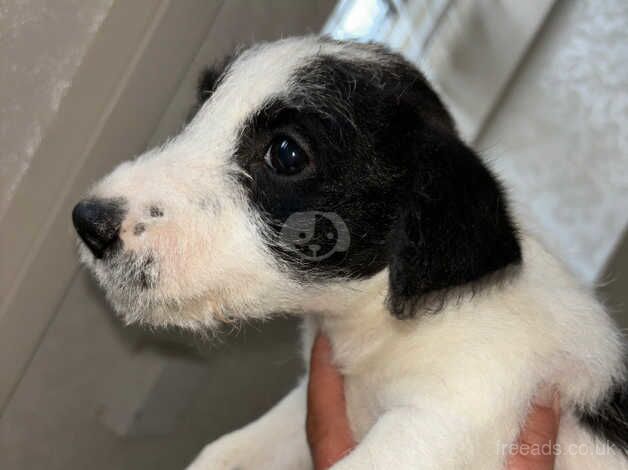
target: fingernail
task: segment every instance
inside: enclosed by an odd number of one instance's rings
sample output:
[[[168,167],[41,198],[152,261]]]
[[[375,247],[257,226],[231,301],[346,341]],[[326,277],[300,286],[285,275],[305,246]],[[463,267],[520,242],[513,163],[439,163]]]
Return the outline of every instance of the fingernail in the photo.
[[[552,408],[553,410],[554,405],[555,395],[556,395],[555,391],[553,387],[548,385],[543,385],[537,392],[535,399],[535,403],[539,406],[547,408]]]
[[[560,395],[558,391],[554,390],[553,400],[552,404],[552,408],[556,416],[559,416],[561,412],[560,401]]]
[[[331,356],[331,347],[328,338],[320,332],[315,340],[315,346],[316,352],[320,357],[326,361],[329,361]]]

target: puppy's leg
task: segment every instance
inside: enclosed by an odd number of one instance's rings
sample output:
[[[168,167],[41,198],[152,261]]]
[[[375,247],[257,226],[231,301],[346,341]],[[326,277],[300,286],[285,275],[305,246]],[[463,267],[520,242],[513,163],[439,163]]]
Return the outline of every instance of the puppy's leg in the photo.
[[[500,445],[496,436],[492,432],[488,437],[465,416],[455,416],[444,408],[440,409],[431,408],[426,409],[409,406],[392,409],[381,416],[357,447],[343,459],[333,466],[331,470],[356,470],[360,469],[381,470],[395,469],[432,470],[502,469],[507,454],[501,452]]]
[[[299,385],[263,416],[243,428],[232,432],[207,445],[187,469],[190,470],[224,470],[275,469],[304,470],[312,468],[311,459],[305,433],[306,399],[307,382],[304,378]]]

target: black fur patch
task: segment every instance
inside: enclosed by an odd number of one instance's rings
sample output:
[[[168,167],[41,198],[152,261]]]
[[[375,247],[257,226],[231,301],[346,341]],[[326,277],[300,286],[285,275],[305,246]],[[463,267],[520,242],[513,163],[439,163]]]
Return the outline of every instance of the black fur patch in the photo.
[[[408,201],[401,209],[392,231],[390,253],[390,308],[397,317],[411,317],[418,307],[426,306],[427,295],[435,292],[446,293],[453,288],[477,281],[484,277],[520,260],[521,254],[515,231],[507,211],[502,188],[475,153],[452,134],[432,129],[424,129],[406,140],[417,146],[410,152],[418,157],[410,164],[415,178],[403,189]],[[438,302],[429,307],[440,307]]]
[[[164,214],[163,209],[162,209],[158,206],[150,206],[149,210],[150,216],[155,218],[162,217]]]
[[[321,55],[295,73],[293,89],[267,103],[244,127],[235,158],[252,178],[242,180],[249,190],[252,204],[259,208],[276,236],[269,244],[303,280],[328,277],[366,277],[390,266],[390,309],[398,317],[411,317],[427,294],[465,285],[520,261],[521,255],[516,232],[508,214],[502,189],[477,155],[459,140],[448,112],[422,75],[409,62],[379,46],[355,44],[378,56],[378,61],[357,62]],[[350,237],[347,249],[316,259],[302,255],[303,251],[279,242],[294,213],[336,214],[345,225]],[[308,153],[313,164],[300,174],[290,177],[278,175],[264,163],[264,154],[272,139],[279,134],[288,135]],[[308,243],[325,248],[327,230],[319,234],[312,228]]]
[[[628,382],[615,386],[595,409],[589,410],[578,410],[578,416],[581,423],[600,439],[609,442],[628,456]]]
[[[135,225],[133,229],[133,234],[136,236],[138,236],[145,232],[146,228],[146,225],[142,223],[139,223]]]

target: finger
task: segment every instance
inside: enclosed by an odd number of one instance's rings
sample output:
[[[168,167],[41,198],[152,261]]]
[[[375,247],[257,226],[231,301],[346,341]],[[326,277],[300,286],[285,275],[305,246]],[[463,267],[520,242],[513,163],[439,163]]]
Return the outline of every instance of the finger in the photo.
[[[327,337],[319,335],[314,342],[311,356],[308,389],[308,407],[306,426],[308,440],[316,470],[329,468],[332,464],[339,460],[355,446],[346,414],[346,407],[343,378],[333,365],[331,361],[331,348]]]
[[[543,403],[536,404],[533,408],[521,433],[516,447],[516,451],[509,460],[508,470],[553,470],[555,459],[554,451],[557,439],[560,417],[560,408],[559,397],[557,393],[553,393],[551,399]]]

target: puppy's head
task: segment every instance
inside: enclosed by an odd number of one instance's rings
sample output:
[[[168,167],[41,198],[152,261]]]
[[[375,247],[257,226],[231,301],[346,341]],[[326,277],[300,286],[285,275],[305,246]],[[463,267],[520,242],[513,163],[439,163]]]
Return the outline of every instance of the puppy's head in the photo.
[[[81,258],[97,277],[117,311],[128,320],[197,328],[223,320],[310,308],[312,296],[325,297],[326,290],[350,281],[357,282],[389,268],[388,307],[398,317],[413,316],[421,297],[475,281],[520,260],[518,240],[507,213],[501,189],[479,158],[458,139],[451,118],[422,75],[410,64],[383,48],[310,37],[259,45],[238,54],[217,71],[208,71],[201,82],[199,111],[181,134],[163,146],[124,164],[98,183],[74,210],[73,219],[81,240]]]

